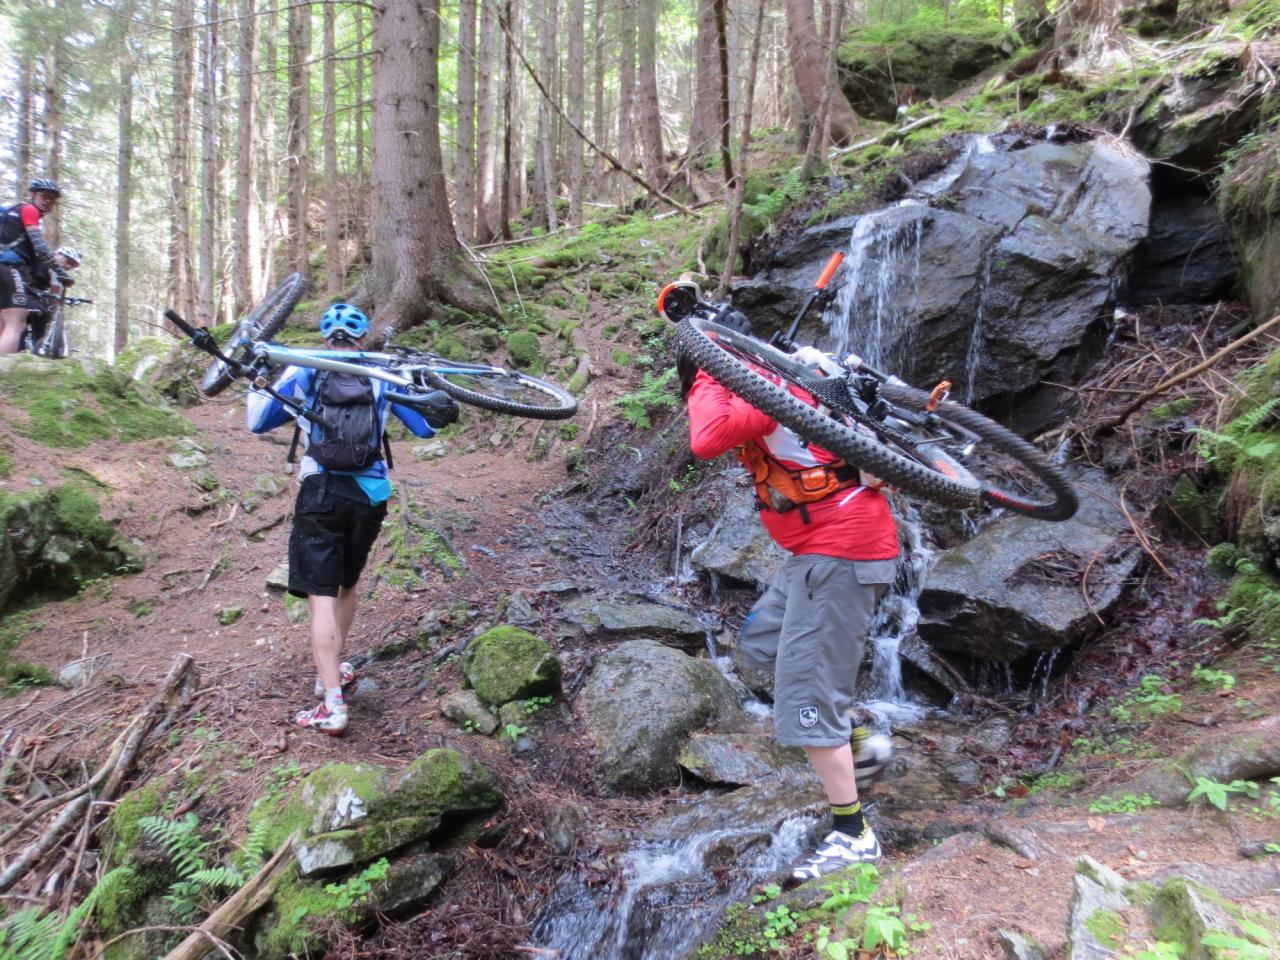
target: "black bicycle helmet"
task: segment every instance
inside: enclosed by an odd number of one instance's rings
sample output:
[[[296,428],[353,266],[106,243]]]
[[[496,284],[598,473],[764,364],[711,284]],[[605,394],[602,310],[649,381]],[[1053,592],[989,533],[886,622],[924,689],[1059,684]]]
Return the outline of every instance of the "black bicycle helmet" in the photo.
[[[42,192],[51,193],[59,197],[61,196],[61,191],[56,181],[46,178],[35,178],[30,183],[28,187],[28,192]]]

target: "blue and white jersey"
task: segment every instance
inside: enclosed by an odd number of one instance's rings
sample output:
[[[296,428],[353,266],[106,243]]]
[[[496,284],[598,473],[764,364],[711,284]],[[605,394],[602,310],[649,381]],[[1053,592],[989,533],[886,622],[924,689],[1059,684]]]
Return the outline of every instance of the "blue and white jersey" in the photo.
[[[297,420],[285,406],[267,394],[250,388],[246,401],[247,423],[251,432],[260,434]],[[384,432],[388,409],[416,436],[426,438],[433,436],[434,431],[421,414],[412,409],[390,401],[386,397],[388,386],[384,381],[370,378],[374,393],[379,437]],[[354,477],[374,505],[389,499],[391,489],[385,461],[380,458],[363,471],[343,472]],[[274,384],[275,390],[284,396],[295,398],[305,404],[311,395],[317,371],[311,368],[289,366]],[[310,442],[310,424],[303,420],[299,424],[304,453],[299,468],[299,478],[327,471],[304,451]]]

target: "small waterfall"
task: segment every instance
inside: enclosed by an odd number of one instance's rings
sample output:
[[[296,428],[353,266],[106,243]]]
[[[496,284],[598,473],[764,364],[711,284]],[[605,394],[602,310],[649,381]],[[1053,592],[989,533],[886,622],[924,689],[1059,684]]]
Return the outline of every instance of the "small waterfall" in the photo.
[[[986,297],[989,286],[993,259],[988,255],[984,260],[978,288],[978,300],[966,354],[965,369],[965,386],[964,405],[972,404],[975,394],[974,386],[978,380],[982,358]]]
[[[876,366],[893,369],[890,355],[910,348],[902,337],[911,330],[908,323],[916,308],[924,207],[912,200],[898,207],[858,218],[851,234],[846,279],[837,297],[831,328],[834,352],[838,357],[854,351]]]
[[[669,960],[695,947],[705,935],[704,926],[717,916],[724,902],[743,899],[753,884],[773,875],[798,857],[807,842],[812,821],[803,816],[784,821],[766,846],[755,847],[733,866],[729,890],[717,889],[707,863],[721,849],[732,849],[750,830],[727,828],[697,833],[670,843],[646,841],[633,846],[622,858],[620,875],[612,890],[589,889],[576,879],[565,884],[535,924],[532,940],[558,960]]]
[[[923,525],[914,507],[909,507],[906,516],[898,518],[908,546],[904,560],[900,566],[898,579],[884,598],[868,633],[872,651],[872,663],[868,686],[870,699],[861,705],[873,714],[878,728],[890,728],[894,723],[919,720],[927,709],[910,701],[902,682],[900,650],[902,640],[915,630],[919,617],[917,599],[937,553],[926,544]]]
[[[1048,651],[1042,652],[1038,657],[1032,671],[1026,695],[1036,710],[1047,696],[1056,660],[1062,649],[1056,647]]]

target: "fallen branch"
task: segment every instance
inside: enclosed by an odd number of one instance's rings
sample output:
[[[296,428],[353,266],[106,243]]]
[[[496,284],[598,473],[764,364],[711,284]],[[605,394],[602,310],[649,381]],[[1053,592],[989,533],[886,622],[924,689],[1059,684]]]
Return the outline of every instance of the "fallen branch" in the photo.
[[[1115,417],[1102,421],[1097,428],[1101,431],[1111,430],[1123,423],[1137,410],[1153,398],[1166,392],[1173,387],[1199,374],[1212,367],[1234,351],[1280,325],[1280,315],[1277,315],[1219,350],[1207,359],[1182,373],[1165,380],[1139,395]]]
[[[296,832],[283,842],[269,861],[235,893],[217,908],[181,943],[166,955],[165,960],[201,960],[208,952],[208,941],[220,942],[230,931],[240,926],[243,921],[265,905],[272,895],[276,884],[292,860],[291,850],[296,837]]]
[[[829,155],[833,157],[841,156],[876,145],[888,145],[894,143],[915,131],[934,124],[942,119],[942,115],[928,115],[901,127],[893,127],[876,136],[845,147],[832,150]]]

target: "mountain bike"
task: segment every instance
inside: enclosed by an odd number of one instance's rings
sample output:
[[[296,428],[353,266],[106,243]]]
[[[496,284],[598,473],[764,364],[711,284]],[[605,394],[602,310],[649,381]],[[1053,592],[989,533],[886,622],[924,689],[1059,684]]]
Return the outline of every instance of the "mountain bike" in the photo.
[[[296,398],[284,397],[270,387],[271,372],[286,366],[307,367],[381,380],[393,387],[385,395],[392,401],[427,413],[436,410],[424,396],[441,390],[463,403],[501,413],[534,419],[559,420],[574,416],[578,402],[566,389],[522,372],[503,367],[454,361],[430,352],[391,347],[381,351],[301,350],[247,337],[231,340],[228,352],[221,350],[208,330],[194,327],[171,309],[164,316],[188,337],[194,346],[212,355],[221,380],[250,379],[254,388],[267,393],[306,420],[313,416]]]
[[[828,285],[843,255],[834,255],[788,330],[765,342],[724,324],[732,306],[704,302],[696,285],[686,281],[670,284],[659,293],[658,311],[677,324],[676,336],[680,349],[716,381],[801,437],[906,492],[949,507],[966,508],[982,503],[1043,520],[1064,521],[1074,516],[1079,501],[1066,475],[1040,450],[1002,425],[946,397],[951,384],[944,381],[931,390],[918,389],[852,355],[838,361],[811,347],[798,347],[793,341],[800,322],[811,308],[828,306],[837,291]]]
[[[36,291],[40,304],[39,308],[28,311],[27,325],[22,338],[21,348],[29,350],[33,355],[53,359],[63,359],[71,352],[66,331],[64,312],[65,307],[92,304],[92,299],[65,296],[65,292]]]
[[[242,364],[249,359],[248,345],[255,341],[268,340],[281,329],[307,289],[307,278],[298,271],[287,276],[259,303],[247,314],[239,320],[224,347],[225,353],[218,353],[209,365],[200,383],[200,390],[207,396],[213,396],[225,390],[235,378],[231,363]]]

